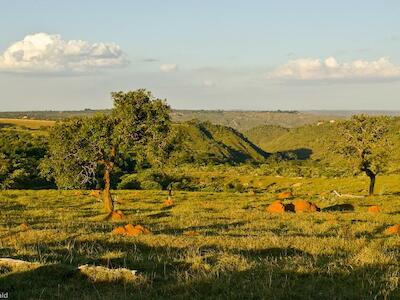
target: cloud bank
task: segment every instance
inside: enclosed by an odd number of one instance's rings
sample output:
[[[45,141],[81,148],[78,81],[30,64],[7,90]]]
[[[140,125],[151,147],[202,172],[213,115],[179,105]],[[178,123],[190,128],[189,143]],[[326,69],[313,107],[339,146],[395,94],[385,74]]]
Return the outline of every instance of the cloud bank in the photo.
[[[341,80],[354,79],[358,80],[379,79],[391,79],[400,78],[400,66],[393,65],[387,57],[382,57],[375,61],[357,60],[350,62],[339,63],[334,57],[330,57],[324,60],[309,58],[305,58],[293,60],[277,68],[268,74],[267,75],[267,79],[289,80],[301,80],[305,81],[310,80]]]
[[[175,64],[163,64],[160,66],[160,70],[163,72],[169,72],[176,71],[178,68],[179,67]]]
[[[0,56],[0,72],[29,73],[79,73],[90,72],[101,69],[120,67],[126,65],[127,61],[124,54],[119,46],[114,43],[91,43],[81,40],[63,40],[59,34],[36,33],[35,34],[27,35],[23,40],[16,42],[7,48]]]

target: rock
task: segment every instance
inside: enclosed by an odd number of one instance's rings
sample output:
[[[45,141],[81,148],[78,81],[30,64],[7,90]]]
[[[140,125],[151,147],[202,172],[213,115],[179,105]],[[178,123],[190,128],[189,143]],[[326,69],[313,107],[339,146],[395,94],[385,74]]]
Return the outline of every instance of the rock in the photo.
[[[302,186],[302,183],[300,182],[293,184],[292,187],[298,187]]]
[[[391,226],[386,229],[385,232],[387,234],[400,234],[400,224],[396,224],[396,225]]]
[[[374,206],[369,206],[368,208],[368,212],[371,213],[379,213],[380,211],[380,207],[376,205],[372,205]]]
[[[279,199],[288,199],[293,198],[293,196],[292,192],[283,192],[277,195],[278,200]]]
[[[272,213],[284,213],[285,211],[285,205],[279,200],[273,202],[266,208],[267,212]]]
[[[306,212],[313,212],[320,211],[320,210],[315,204],[305,200],[297,200],[293,202],[295,212],[297,213]]]

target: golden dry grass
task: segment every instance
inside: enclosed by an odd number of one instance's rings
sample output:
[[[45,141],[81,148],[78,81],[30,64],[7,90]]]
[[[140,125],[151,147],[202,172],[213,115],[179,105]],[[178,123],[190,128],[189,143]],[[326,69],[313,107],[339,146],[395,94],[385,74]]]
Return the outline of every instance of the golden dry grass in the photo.
[[[266,206],[276,200],[277,193],[176,192],[173,198],[174,206],[164,207],[163,202],[167,195],[167,191],[115,191],[118,201],[115,206],[124,212],[125,219],[105,222],[101,204],[98,199],[73,191],[10,191],[0,192],[2,206],[0,218],[0,256],[16,258],[40,263],[41,267],[34,270],[0,268],[0,287],[13,291],[11,297],[23,299],[33,298],[104,299],[164,299],[173,297],[179,299],[385,299],[400,299],[400,235],[386,235],[385,229],[400,222],[400,200],[397,187],[398,176],[382,177],[378,185],[378,192],[385,183],[386,192],[381,195],[361,199],[339,198],[330,193],[331,188],[340,185],[342,191],[354,191],[361,179],[280,179],[277,188],[284,188],[301,181],[294,193],[295,198],[310,200],[321,208],[321,212],[302,214],[291,213],[271,214],[266,211]],[[82,264],[137,270],[138,282],[110,281],[106,278],[89,278],[70,271]],[[128,224],[140,224],[151,230],[152,234],[133,236],[112,234],[113,229]],[[379,205],[382,211],[373,215],[367,211],[370,205]],[[21,229],[21,223],[26,223],[28,228]]]
[[[28,129],[38,129],[44,127],[50,127],[54,125],[56,121],[44,120],[40,120],[22,119],[18,119],[0,118],[0,124],[6,124],[11,125],[17,127],[25,127]]]

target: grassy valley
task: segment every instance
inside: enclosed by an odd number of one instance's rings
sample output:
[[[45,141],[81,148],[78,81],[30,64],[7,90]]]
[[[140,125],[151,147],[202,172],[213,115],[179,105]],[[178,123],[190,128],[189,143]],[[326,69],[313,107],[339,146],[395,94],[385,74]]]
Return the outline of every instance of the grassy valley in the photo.
[[[378,177],[374,196],[368,197],[368,179],[362,172],[355,175],[341,171],[351,168],[334,149],[338,123],[328,121],[291,128],[274,125],[261,125],[242,132],[231,127],[194,120],[173,124],[174,147],[165,166],[127,170],[121,165],[112,180],[112,193],[116,211],[123,212],[123,217],[110,220],[102,210],[101,193],[89,190],[100,186],[87,186],[87,190],[56,190],[38,174],[40,162],[46,154],[48,137],[54,121],[22,119],[0,119],[1,151],[14,160],[8,167],[12,177],[0,177],[9,186],[0,193],[2,207],[0,217],[0,256],[24,261],[0,261],[0,286],[18,299],[35,298],[92,298],[135,299],[163,299],[173,297],[180,299],[263,299],[267,298],[288,299],[350,299],[399,298],[399,240],[397,234],[388,234],[388,228],[400,222],[399,176],[392,172],[399,168],[397,151],[393,150],[389,172]],[[314,203],[321,211],[313,213],[269,213],[267,208],[281,198],[287,192],[290,198],[280,200],[285,206],[302,199]],[[143,226],[147,233],[133,236],[116,234],[116,229],[130,224]],[[399,121],[395,118],[388,122],[390,139],[397,150]],[[379,212],[370,212],[370,207],[379,207]],[[134,270],[135,274],[126,275],[126,270]],[[167,191],[171,186],[172,196]]]

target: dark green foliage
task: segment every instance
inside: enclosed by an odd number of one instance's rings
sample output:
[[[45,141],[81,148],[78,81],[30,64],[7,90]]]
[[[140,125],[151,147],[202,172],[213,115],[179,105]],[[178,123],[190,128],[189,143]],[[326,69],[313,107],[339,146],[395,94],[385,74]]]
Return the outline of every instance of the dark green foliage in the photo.
[[[352,158],[356,166],[362,171],[369,169],[376,174],[382,172],[386,167],[388,163],[389,153],[391,144],[388,140],[388,134],[390,123],[390,119],[387,117],[369,117],[365,115],[359,115],[351,117],[351,120],[341,123],[339,127],[339,133],[342,138],[339,145],[343,154]]]
[[[14,130],[0,130],[0,188],[4,189],[11,188],[17,189],[20,188],[27,188],[34,189],[48,187],[52,187],[51,183],[46,181],[39,176],[38,166],[41,159],[45,156],[47,149],[47,141],[45,137],[41,136],[34,136],[28,133]]]
[[[99,114],[89,117],[71,119],[58,123],[52,128],[50,136],[50,155],[43,167],[44,172],[55,178],[57,185],[61,188],[72,188],[83,187],[101,179],[100,173],[113,170],[115,164],[125,168],[132,164],[132,158],[142,156],[151,150],[160,152],[163,148],[163,139],[169,128],[169,108],[162,100],[154,99],[149,91],[139,90],[125,93],[121,92],[113,93],[114,107],[111,114]]]
[[[170,176],[158,170],[154,169],[146,169],[148,170],[143,170],[136,174],[128,174],[121,177],[121,180],[117,187],[119,189],[134,189],[153,190],[157,190],[166,189],[173,180]]]
[[[351,118],[351,120],[341,123],[339,127],[339,133],[341,136],[341,140],[339,140],[339,149],[342,150],[343,154],[349,157],[358,170],[365,173],[371,179],[369,191],[370,196],[374,193],[375,177],[385,169],[389,162],[390,144],[388,140],[389,123],[390,119],[384,116],[378,117],[369,117],[365,115],[356,115]]]

